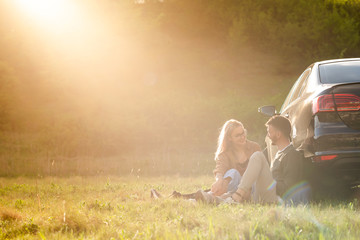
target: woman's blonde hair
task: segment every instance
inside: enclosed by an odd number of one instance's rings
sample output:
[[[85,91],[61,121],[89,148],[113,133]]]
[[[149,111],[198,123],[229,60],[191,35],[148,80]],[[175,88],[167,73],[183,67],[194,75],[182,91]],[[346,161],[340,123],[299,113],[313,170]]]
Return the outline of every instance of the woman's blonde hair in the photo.
[[[243,128],[244,128],[243,124],[239,121],[232,119],[225,122],[225,123],[221,129],[221,131],[218,140],[217,150],[215,154],[215,159],[217,159],[220,154],[228,149],[230,145],[229,140],[229,135],[230,137],[234,129],[241,126]]]

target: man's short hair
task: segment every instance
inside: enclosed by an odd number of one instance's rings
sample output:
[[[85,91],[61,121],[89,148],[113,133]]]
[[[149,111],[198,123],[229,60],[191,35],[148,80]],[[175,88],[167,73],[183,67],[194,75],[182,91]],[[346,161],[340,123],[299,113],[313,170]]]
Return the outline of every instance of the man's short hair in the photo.
[[[273,116],[267,121],[265,125],[268,126],[270,125],[274,127],[281,132],[284,136],[289,138],[290,141],[291,139],[291,124],[288,118],[278,115],[274,115],[276,116]]]

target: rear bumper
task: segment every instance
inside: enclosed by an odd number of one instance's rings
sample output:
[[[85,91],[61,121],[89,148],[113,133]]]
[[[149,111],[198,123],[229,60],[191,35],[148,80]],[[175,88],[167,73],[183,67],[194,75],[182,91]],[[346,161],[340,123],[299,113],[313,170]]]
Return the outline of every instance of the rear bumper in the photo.
[[[353,129],[346,125],[334,114],[324,114],[314,117],[314,136],[309,136],[310,138],[309,142],[313,143],[312,144],[312,149],[316,156],[316,152],[334,151],[339,152],[354,152],[358,151],[360,154],[360,130]]]
[[[313,162],[313,166],[315,167],[316,173],[326,174],[329,177],[334,179],[335,178],[338,183],[353,186],[360,185],[360,150],[355,150],[353,151],[341,151],[343,152],[336,151],[318,152],[314,155],[337,155],[337,157],[331,160],[327,160],[319,162]]]

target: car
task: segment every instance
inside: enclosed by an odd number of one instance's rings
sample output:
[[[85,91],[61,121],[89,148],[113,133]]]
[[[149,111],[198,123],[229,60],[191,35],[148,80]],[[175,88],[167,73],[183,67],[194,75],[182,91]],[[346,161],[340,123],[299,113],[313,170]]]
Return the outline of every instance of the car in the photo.
[[[271,116],[277,114],[288,117],[292,124],[292,141],[295,148],[302,152],[305,158],[315,170],[312,175],[327,176],[319,180],[326,184],[340,183],[352,187],[360,185],[360,58],[349,58],[347,59],[339,59],[316,62],[307,67],[294,84],[283,103],[279,112],[277,113],[274,106],[264,106],[259,108],[259,112]],[[267,139],[268,158],[271,163],[274,157],[274,150],[270,145],[269,139]]]

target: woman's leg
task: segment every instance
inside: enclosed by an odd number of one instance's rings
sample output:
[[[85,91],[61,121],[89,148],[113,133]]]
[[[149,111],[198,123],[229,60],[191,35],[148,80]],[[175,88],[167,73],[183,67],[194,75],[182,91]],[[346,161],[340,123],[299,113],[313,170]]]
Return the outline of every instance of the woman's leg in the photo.
[[[253,196],[253,200],[256,202],[261,202],[265,203],[276,202],[278,198],[276,194],[276,183],[273,178],[267,160],[262,152],[256,152],[250,157],[248,166],[244,174],[241,179],[241,181],[239,185],[239,189],[241,189],[247,192],[250,192],[253,185],[255,182],[255,188]]]
[[[229,178],[231,179],[228,185],[227,192],[225,196],[231,196],[231,194],[235,192],[238,188],[239,182],[240,184],[241,177],[240,173],[235,169],[230,169],[225,173],[223,177],[224,179]],[[199,191],[194,193],[186,194],[182,194],[178,192],[174,191],[172,194],[173,197],[189,199],[196,199]],[[212,192],[210,191],[202,191],[204,192],[203,195],[208,195],[206,194],[212,195]]]
[[[241,180],[241,176],[239,172],[235,169],[230,169],[224,174],[223,178],[231,178],[230,183],[229,181],[227,192],[232,193],[236,192],[237,188],[238,190],[238,185],[239,185]]]

